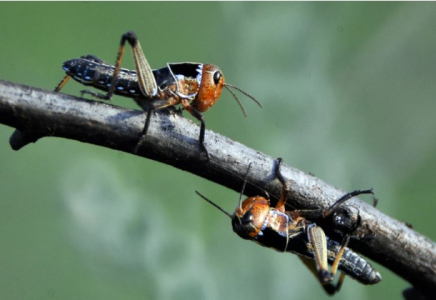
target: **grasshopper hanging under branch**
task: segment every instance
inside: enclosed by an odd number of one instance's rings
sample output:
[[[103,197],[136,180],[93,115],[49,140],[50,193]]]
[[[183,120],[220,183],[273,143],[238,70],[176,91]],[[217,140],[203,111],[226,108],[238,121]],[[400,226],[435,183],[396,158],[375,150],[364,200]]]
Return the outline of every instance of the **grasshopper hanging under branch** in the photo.
[[[282,252],[290,252],[298,255],[303,262],[315,275],[327,293],[331,295],[339,291],[346,274],[364,284],[377,284],[381,279],[381,275],[363,258],[348,247],[350,236],[348,232],[340,243],[326,236],[322,228],[307,218],[318,218],[327,217],[334,212],[337,207],[349,199],[361,194],[373,194],[372,190],[357,190],[344,195],[326,210],[319,209],[311,210],[284,210],[289,191],[289,187],[280,171],[281,159],[278,159],[275,174],[283,186],[280,199],[275,207],[271,207],[268,199],[262,196],[249,197],[242,202],[242,195],[245,189],[246,177],[239,198],[239,203],[232,215],[207,198],[196,191],[197,194],[227,215],[231,219],[233,229],[241,238],[253,241],[263,246]],[[336,284],[333,284],[334,277],[339,268],[341,274]],[[331,269],[327,268],[330,263]],[[247,177],[250,166],[247,171]]]

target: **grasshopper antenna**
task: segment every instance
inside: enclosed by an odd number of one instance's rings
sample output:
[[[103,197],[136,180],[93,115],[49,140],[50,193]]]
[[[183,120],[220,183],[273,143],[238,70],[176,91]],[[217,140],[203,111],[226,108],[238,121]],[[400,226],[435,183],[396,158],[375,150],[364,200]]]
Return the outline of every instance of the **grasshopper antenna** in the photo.
[[[232,215],[231,215],[226,211],[215,203],[207,198],[197,191],[195,191],[198,195],[208,202],[215,207],[221,211],[232,219]]]
[[[249,172],[252,163],[250,162],[245,175],[244,181],[241,192],[239,198],[239,207],[242,212],[242,206],[241,208],[242,200],[242,196],[245,190],[246,182],[247,184],[247,179]]]
[[[251,99],[258,104],[261,108],[263,107],[261,103],[253,96],[244,91],[237,87],[236,86],[225,83],[224,86],[232,95],[235,99],[239,105],[245,117],[247,117],[248,116],[244,107],[236,95],[230,88],[230,87],[235,89],[237,90]]]

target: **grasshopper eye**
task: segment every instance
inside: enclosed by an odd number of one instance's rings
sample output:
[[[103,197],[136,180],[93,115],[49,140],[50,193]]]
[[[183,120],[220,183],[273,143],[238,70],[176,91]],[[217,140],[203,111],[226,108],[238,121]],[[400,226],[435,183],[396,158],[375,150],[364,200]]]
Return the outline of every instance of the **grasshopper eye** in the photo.
[[[219,83],[222,76],[222,73],[220,71],[216,71],[213,76],[213,78],[215,85],[219,85],[217,84]]]
[[[245,213],[241,219],[242,224],[247,224],[251,223],[253,219],[253,215],[251,213],[247,212],[246,215]]]

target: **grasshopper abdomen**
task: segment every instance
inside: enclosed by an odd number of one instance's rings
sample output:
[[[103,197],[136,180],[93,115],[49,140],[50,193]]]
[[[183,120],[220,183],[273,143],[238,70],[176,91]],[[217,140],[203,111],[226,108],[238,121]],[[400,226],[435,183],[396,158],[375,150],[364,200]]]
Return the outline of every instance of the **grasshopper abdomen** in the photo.
[[[84,85],[91,86],[103,91],[107,91],[111,86],[115,67],[105,63],[93,56],[86,56],[81,58],[72,59],[64,62],[62,67],[66,72],[69,75],[74,79]],[[128,69],[120,69],[120,72],[115,82],[115,86],[114,93],[123,96],[136,97],[140,96],[140,91],[136,72]]]

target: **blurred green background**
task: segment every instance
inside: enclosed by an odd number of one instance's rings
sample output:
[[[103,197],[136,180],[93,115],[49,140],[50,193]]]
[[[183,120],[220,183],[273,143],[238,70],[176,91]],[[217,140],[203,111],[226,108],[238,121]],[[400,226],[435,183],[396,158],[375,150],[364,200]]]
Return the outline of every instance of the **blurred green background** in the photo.
[[[255,95],[264,105],[263,110],[241,95],[250,116],[245,118],[228,92],[224,91],[217,105],[205,114],[208,128],[274,157],[282,156],[285,162],[345,190],[373,187],[379,200],[379,210],[395,218],[412,223],[415,229],[432,239],[436,239],[435,197],[436,141],[436,3],[104,3],[4,3],[0,4],[0,79],[52,90],[64,75],[60,65],[66,60],[90,53],[114,63],[120,36],[128,30],[135,30],[152,67],[162,67],[168,62],[192,61],[217,64],[223,70],[227,81]],[[313,277],[295,255],[278,253],[241,239],[233,233],[228,218],[196,196],[193,190],[198,190],[231,212],[236,205],[238,194],[215,184],[168,166],[120,152],[58,138],[45,138],[14,153],[7,143],[13,128],[0,126],[0,299],[328,299]],[[376,263],[384,281],[375,286],[364,286],[348,278],[336,299],[398,299],[407,283]],[[77,95],[83,87],[71,80],[62,92]],[[131,99],[116,97],[114,104],[137,108]],[[129,50],[122,66],[133,68]]]

